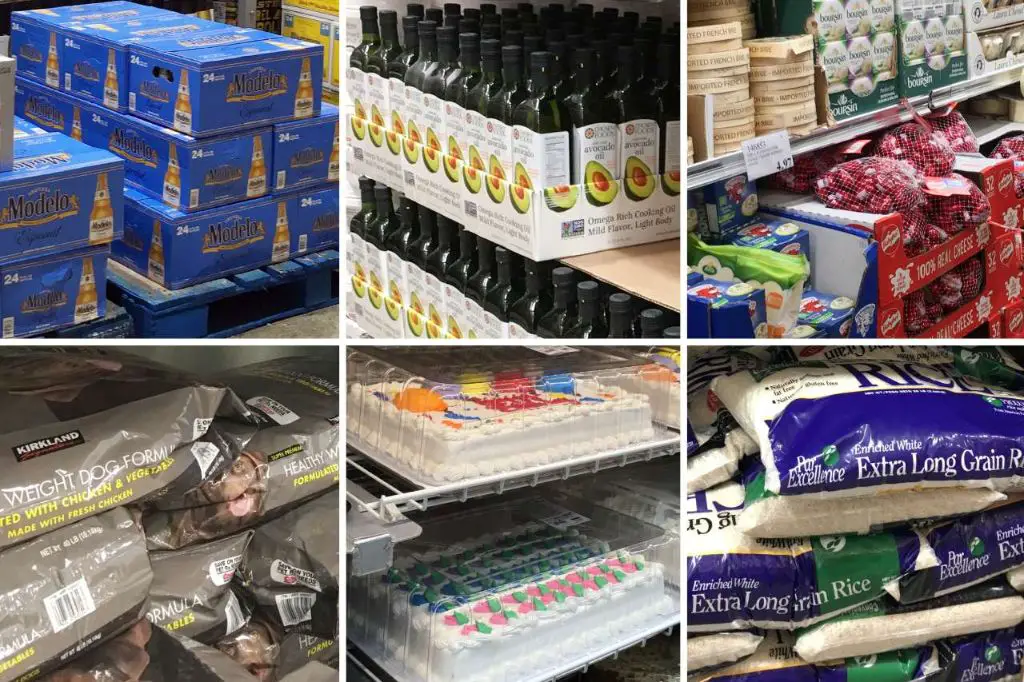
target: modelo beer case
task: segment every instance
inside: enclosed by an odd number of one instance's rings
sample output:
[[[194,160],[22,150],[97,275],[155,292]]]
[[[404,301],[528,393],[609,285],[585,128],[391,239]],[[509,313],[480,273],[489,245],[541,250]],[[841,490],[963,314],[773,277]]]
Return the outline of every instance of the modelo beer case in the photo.
[[[117,261],[169,289],[176,289],[285,260],[291,256],[291,245],[287,197],[268,197],[210,210],[189,214],[172,209],[130,187],[126,192],[124,238],[113,245],[112,254]]]
[[[87,22],[114,24],[147,16],[166,15],[171,13],[159,9],[127,2],[111,2],[11,12],[10,53],[16,59],[18,74],[57,89],[62,88],[61,69],[61,51],[63,44],[62,28],[68,25]]]
[[[289,120],[311,118],[320,114],[322,85],[319,75],[322,69],[323,51],[321,46],[250,29],[230,29],[216,32],[153,41],[131,46],[129,109],[135,115],[186,134],[201,137]]]
[[[0,265],[50,253],[107,244],[121,237],[124,208],[124,169],[122,161],[108,152],[93,148],[56,133],[18,139],[15,143],[14,170],[0,174]]]
[[[291,255],[294,256],[338,246],[339,240],[339,194],[336,185],[320,189],[301,191],[288,198],[288,223],[291,240]]]
[[[309,119],[276,124],[274,128],[273,171],[274,191],[279,192],[338,181],[340,164],[339,135],[339,110],[331,104],[324,104],[320,115]]]
[[[99,318],[106,314],[106,264],[110,247],[104,246],[44,257],[40,259],[0,266],[0,318],[3,338],[33,335]]]

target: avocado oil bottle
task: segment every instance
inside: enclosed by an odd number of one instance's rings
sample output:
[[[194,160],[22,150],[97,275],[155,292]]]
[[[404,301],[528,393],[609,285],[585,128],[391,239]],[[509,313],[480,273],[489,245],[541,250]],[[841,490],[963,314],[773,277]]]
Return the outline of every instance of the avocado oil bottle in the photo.
[[[574,61],[574,91],[567,101],[567,106],[572,122],[573,160],[572,184],[587,184],[583,191],[592,193],[597,200],[603,201],[602,193],[610,190],[610,180],[616,179],[619,166],[619,130],[612,101],[603,95],[595,84],[594,72],[597,54],[593,49],[585,48],[576,51]]]
[[[404,45],[402,51],[387,63],[388,89],[391,114],[391,119],[388,124],[390,130],[404,137],[406,133],[405,118],[406,114],[405,93],[405,78],[409,70],[415,63],[418,57],[419,45],[418,20],[416,16],[410,15],[402,18],[403,39]]]
[[[380,31],[380,44],[368,53],[365,68],[367,99],[370,105],[370,122],[379,128],[386,130],[390,125],[391,114],[389,94],[391,88],[388,71],[388,63],[399,56],[401,49],[398,38],[397,19],[397,12],[390,10],[384,10],[379,13]]]
[[[361,6],[360,11],[360,18],[362,26],[362,40],[352,53],[349,60],[349,68],[347,72],[348,86],[353,99],[354,115],[357,119],[369,120],[371,102],[368,90],[368,75],[367,70],[370,56],[379,48],[381,41],[377,18],[377,9],[373,6]],[[360,132],[354,131],[358,136]]]
[[[405,81],[406,135],[412,141],[423,145],[426,128],[425,113],[423,101],[423,90],[425,81],[438,69],[437,56],[436,24],[430,21],[419,21],[418,25],[419,43],[419,53],[416,61],[407,71]],[[406,154],[408,159],[408,148]]]
[[[447,138],[444,105],[444,97],[446,89],[458,76],[461,70],[457,60],[456,39],[455,29],[447,26],[437,28],[438,56],[438,68],[425,79],[422,98],[426,125],[425,147],[436,150],[442,154],[447,147],[448,137]]]
[[[664,183],[667,190],[671,189],[678,194],[681,175],[680,81],[680,61],[676,56],[678,52],[678,42],[667,37],[659,43],[659,86],[656,92],[658,107],[658,118],[662,137],[660,155],[661,172],[665,175]]]
[[[525,294],[525,286],[520,256],[498,245],[494,250],[494,259],[496,264],[497,282],[485,298],[483,322],[484,338],[508,338],[509,332],[510,312],[513,304]]]
[[[552,309],[537,322],[537,334],[542,338],[567,338],[578,314],[575,275],[572,269],[565,267],[557,267],[552,272],[552,278],[554,286],[553,295]]]
[[[628,339],[635,337],[633,326],[633,303],[632,296],[621,292],[610,295],[608,304],[609,312],[609,338]]]
[[[489,127],[488,144],[491,154],[488,163],[488,173],[506,181],[513,172],[512,124],[514,110],[528,95],[523,80],[522,48],[518,46],[507,46],[502,46],[502,87],[498,94],[489,101],[488,108]]]
[[[417,215],[418,236],[408,244],[405,254],[405,268],[408,300],[406,318],[407,329],[415,337],[421,338],[426,336],[427,303],[427,260],[436,245],[437,226],[435,214],[423,205],[416,205]]]
[[[666,317],[663,311],[657,308],[648,308],[641,312],[640,318],[641,338],[662,338],[666,321]]]
[[[426,266],[426,299],[423,303],[427,310],[427,334],[429,338],[442,338],[446,332],[446,312],[444,306],[444,282],[446,271],[458,257],[457,224],[439,213],[436,217],[437,227],[437,242],[433,250],[428,254]]]
[[[460,224],[458,231],[459,257],[448,267],[445,273],[444,284],[444,299],[447,316],[447,333],[450,338],[465,338],[465,322],[464,303],[466,289],[470,275],[475,271],[477,266],[476,239],[475,235]]]
[[[467,114],[466,137],[467,141],[466,164],[476,171],[465,174],[465,180],[471,192],[478,193],[488,171],[488,161],[493,153],[489,145],[487,125],[487,116],[489,103],[502,89],[501,60],[501,41],[494,39],[481,40],[482,77],[468,92],[465,106]]]
[[[636,199],[646,198],[653,190],[654,176],[659,173],[660,135],[656,102],[636,85],[638,52],[634,46],[619,46],[618,87],[614,93],[613,98],[619,131],[619,177],[623,177],[623,186],[626,193]]]
[[[523,100],[515,109],[513,115],[513,153],[516,171],[512,182],[520,187],[510,190],[516,193],[526,190],[545,188],[569,184],[571,158],[569,141],[571,125],[568,111],[564,103],[556,99],[551,80],[551,71],[554,57],[551,52],[542,51],[531,54],[531,73],[529,97]]]
[[[548,278],[548,266],[529,259],[524,259],[525,281],[525,292],[523,296],[513,303],[509,311],[509,338],[524,339],[539,338],[536,333],[538,321],[551,310],[552,302],[550,291],[547,286]]]
[[[392,232],[398,229],[398,220],[394,212],[391,189],[383,184],[377,183],[374,187],[376,210],[373,220],[366,225],[365,238],[368,268],[370,302],[375,309],[380,309],[387,294],[386,287],[387,279],[386,272],[386,243]]]
[[[384,293],[386,310],[392,324],[400,329],[405,326],[405,309],[409,304],[408,265],[405,260],[405,255],[417,232],[416,223],[417,219],[416,204],[407,197],[402,197],[399,204],[398,219],[398,227],[385,236],[385,250],[384,255],[386,266],[387,285]]]
[[[566,338],[577,338],[581,339],[606,338],[609,334],[601,312],[599,286],[597,282],[587,280],[577,284],[578,314],[567,334]]]
[[[484,306],[486,298],[497,282],[494,266],[495,244],[484,238],[477,235],[477,268],[470,276],[466,286],[465,317],[468,325],[467,338],[484,338]]]
[[[375,216],[376,207],[374,195],[374,181],[367,177],[363,176],[358,179],[361,199],[361,208],[351,219],[349,229],[350,236],[346,257],[352,279],[352,288],[358,299],[365,299],[369,280],[368,265],[365,242],[366,224],[372,221]],[[361,308],[361,302],[355,301],[357,310]]]
[[[444,95],[446,120],[449,128],[448,155],[463,162],[472,143],[467,130],[467,104],[470,92],[482,78],[479,33],[461,33],[459,37],[460,49],[459,53],[460,71],[458,76],[446,87]]]

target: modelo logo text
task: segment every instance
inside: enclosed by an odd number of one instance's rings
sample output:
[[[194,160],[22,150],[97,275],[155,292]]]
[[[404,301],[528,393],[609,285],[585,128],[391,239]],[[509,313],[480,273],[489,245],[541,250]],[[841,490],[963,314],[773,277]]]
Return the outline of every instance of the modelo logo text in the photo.
[[[30,295],[26,299],[22,301],[20,308],[23,313],[40,313],[67,305],[68,299],[66,292],[44,291],[39,293]]]
[[[258,100],[288,93],[288,85],[286,76],[271,71],[264,68],[259,68],[244,74],[236,74],[228,86],[226,102],[238,102]]]
[[[43,224],[75,215],[79,212],[79,200],[77,195],[70,195],[60,190],[51,192],[47,189],[38,190],[38,195],[31,199],[23,195],[9,198],[6,206],[0,209],[0,229],[4,229],[21,226],[31,226]]]
[[[143,81],[139,87],[139,92],[142,96],[159,103],[170,103],[170,95],[155,82],[151,81]]]
[[[203,237],[203,253],[212,253],[236,249],[262,240],[265,236],[265,231],[262,222],[247,217],[228,224],[222,223],[211,224]]]
[[[56,108],[47,99],[34,96],[29,96],[26,101],[25,108],[25,114],[27,118],[47,127],[57,129],[63,129],[65,125],[65,118],[63,112]]]
[[[324,158],[324,154],[321,150],[311,149],[305,149],[293,155],[290,161],[290,167],[294,169],[313,166],[323,162]]]
[[[143,140],[133,134],[117,128],[110,137],[109,146],[110,151],[117,153],[127,160],[153,168],[158,166],[158,152]]]
[[[73,70],[74,75],[87,81],[92,82],[99,82],[100,78],[99,73],[97,70],[87,63],[75,63]]]

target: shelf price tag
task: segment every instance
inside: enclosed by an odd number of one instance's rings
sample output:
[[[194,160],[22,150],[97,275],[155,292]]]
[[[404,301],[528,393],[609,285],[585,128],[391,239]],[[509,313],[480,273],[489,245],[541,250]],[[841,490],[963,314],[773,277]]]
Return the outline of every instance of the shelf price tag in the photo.
[[[793,161],[788,131],[780,131],[742,142],[742,151],[747,171],[748,180],[755,180],[793,167]]]

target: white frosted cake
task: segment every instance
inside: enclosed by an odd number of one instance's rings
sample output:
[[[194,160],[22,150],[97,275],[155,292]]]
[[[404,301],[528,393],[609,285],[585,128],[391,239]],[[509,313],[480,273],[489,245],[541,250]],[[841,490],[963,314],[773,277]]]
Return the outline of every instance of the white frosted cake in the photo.
[[[560,376],[536,381],[528,379],[503,380],[497,383],[424,387],[413,383],[353,384],[349,389],[347,413],[349,431],[429,479],[451,481],[533,466],[649,440],[654,436],[649,397],[591,381]]]
[[[646,395],[650,399],[653,421],[680,430],[682,404],[680,374],[680,352],[675,349],[663,349],[645,356],[652,364],[637,368],[636,372],[623,372],[618,376],[608,379],[609,383],[620,387],[630,392]]]
[[[669,613],[675,606],[664,590],[663,566],[628,551],[610,552],[607,543],[591,539],[573,529],[562,531],[534,521],[507,533],[490,535],[463,542],[447,551],[400,558],[386,575],[367,578],[349,593],[349,636],[381,652],[386,659],[415,673],[415,678],[431,682],[462,682],[494,679],[494,670],[500,669],[512,678],[524,677],[571,659],[597,644],[610,643],[656,615]]]

